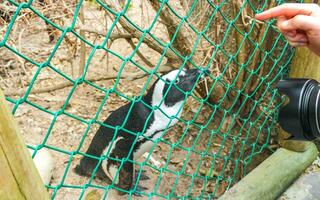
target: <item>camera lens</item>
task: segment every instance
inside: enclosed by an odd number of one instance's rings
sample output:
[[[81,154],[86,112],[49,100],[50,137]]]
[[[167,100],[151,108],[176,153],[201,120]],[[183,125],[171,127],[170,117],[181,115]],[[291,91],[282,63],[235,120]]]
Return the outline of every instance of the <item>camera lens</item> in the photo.
[[[284,130],[293,136],[289,139],[302,140],[313,140],[320,137],[320,127],[319,129],[320,111],[319,99],[320,97],[320,87],[318,82],[312,79],[300,79],[288,78],[280,81],[277,86],[279,92],[285,95],[289,98],[289,102],[280,109],[279,117],[279,121],[280,125]]]

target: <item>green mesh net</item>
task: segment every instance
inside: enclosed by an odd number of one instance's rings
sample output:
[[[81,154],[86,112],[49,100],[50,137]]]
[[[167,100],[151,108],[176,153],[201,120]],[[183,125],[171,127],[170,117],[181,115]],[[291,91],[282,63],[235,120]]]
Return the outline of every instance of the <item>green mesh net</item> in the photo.
[[[285,73],[293,55],[293,51],[275,27],[274,20],[262,22],[254,20],[254,14],[284,2],[282,1],[222,1],[102,1],[16,1],[10,0],[3,2],[0,8],[0,65],[5,66],[0,72],[2,77],[1,85],[12,108],[12,112],[18,121],[29,147],[37,151],[44,148],[51,152],[56,161],[53,179],[50,184],[46,185],[53,199],[83,199],[87,193],[94,189],[104,198],[110,197],[111,191],[121,191],[128,194],[120,198],[139,199],[186,199],[190,198],[207,199],[217,198],[271,154],[277,146],[272,138],[276,133],[277,111],[282,101],[274,86]],[[84,154],[99,126],[108,126],[102,123],[112,111],[129,102],[139,101],[154,81],[164,73],[174,69],[182,70],[186,68],[208,69],[211,73],[205,81],[201,81],[187,99],[181,117],[174,116],[170,117],[179,121],[174,127],[164,130],[161,138],[156,141],[148,155],[135,161],[126,158],[118,160],[121,165],[125,162],[133,162],[138,172],[137,181],[143,171],[149,175],[150,180],[139,180],[140,184],[148,188],[144,191],[136,192],[137,180],[131,190],[123,190],[114,183],[110,184],[95,179],[93,173],[91,177],[80,177],[72,171]],[[102,155],[98,160],[111,159],[106,155]],[[122,127],[113,127],[115,131]],[[140,134],[129,131],[128,134]],[[135,192],[141,196],[133,196]]]

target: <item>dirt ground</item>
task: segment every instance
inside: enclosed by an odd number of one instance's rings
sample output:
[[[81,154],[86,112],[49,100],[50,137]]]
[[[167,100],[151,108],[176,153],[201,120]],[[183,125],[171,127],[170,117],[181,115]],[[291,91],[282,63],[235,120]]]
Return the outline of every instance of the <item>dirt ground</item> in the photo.
[[[67,87],[47,92],[32,93],[39,88],[54,87],[67,80],[63,76],[49,67],[41,69],[29,62],[25,62],[22,58],[18,57],[6,48],[1,48],[0,52],[2,65],[7,67],[0,72],[1,76],[0,86],[11,99],[16,100],[22,97],[35,76],[37,76],[26,103],[19,105],[14,115],[20,127],[27,144],[33,147],[44,144],[45,148],[49,149],[55,160],[53,176],[49,189],[54,199],[63,200],[70,200],[82,198],[90,191],[94,189],[93,185],[106,188],[106,183],[76,175],[73,171],[81,156],[74,154],[77,150],[84,153],[99,126],[94,123],[84,138],[88,125],[80,120],[88,121],[96,117],[98,121],[103,121],[114,110],[128,102],[124,97],[111,93],[106,101],[102,106],[102,111],[96,116],[98,110],[105,96],[105,92],[87,84],[82,84],[76,87],[72,94],[72,87]],[[230,184],[230,179],[242,176],[240,168],[233,174],[239,160],[239,149],[233,147],[233,141],[229,140],[225,141],[217,135],[213,137],[211,133],[201,130],[193,124],[188,127],[182,121],[165,134],[164,141],[157,144],[152,156],[161,163],[160,167],[148,160],[143,167],[150,179],[139,183],[148,189],[143,197],[135,196],[131,199],[148,199],[148,195],[155,199],[164,199],[160,196],[183,196],[187,195],[195,197],[212,193],[218,196],[222,194]],[[8,40],[7,44],[16,48],[20,52],[39,63],[48,59],[54,48],[58,38],[51,42],[46,29],[46,25],[40,17],[33,16],[25,27],[24,23],[16,23]],[[76,56],[72,58],[73,47],[64,39],[51,60],[51,65],[74,80],[79,77],[80,52],[79,48],[80,44],[79,39],[76,43]],[[87,74],[88,77],[117,74],[121,67],[122,61],[115,56],[98,49],[94,54],[90,63]],[[116,85],[115,90],[129,98],[140,95],[147,82],[148,76],[134,80],[130,77],[120,79],[118,83],[115,79],[96,81],[93,83],[104,89],[111,89]],[[106,33],[106,27],[111,25],[111,20],[103,20],[104,16],[94,3],[86,2],[88,5],[85,10],[86,28]],[[130,55],[133,51],[125,39],[118,39],[112,45],[110,49],[123,57]],[[192,119],[199,110],[200,104],[197,100],[191,97],[184,109],[183,119],[188,120]],[[147,26],[150,21],[149,19],[142,19],[139,11],[141,4],[133,4],[127,13],[128,17],[143,26]],[[159,61],[160,55],[149,49],[143,43],[139,49],[154,65]],[[205,123],[213,111],[205,107],[200,110],[201,114],[194,120],[198,123]],[[133,74],[143,71],[130,63],[124,66],[122,73]],[[163,26],[159,23],[152,32],[165,41],[169,38],[162,32]],[[94,44],[103,43],[103,37],[97,37],[92,34],[86,34],[86,39]],[[59,115],[55,120],[54,113],[65,107],[65,114]],[[211,125],[213,130],[223,122],[218,119]],[[108,195],[105,189],[97,189],[104,198]],[[133,60],[144,66],[143,62],[138,56],[134,56]],[[86,58],[92,51],[92,47],[86,45]],[[129,196],[115,197],[111,191],[113,197],[107,196],[111,199],[127,199]],[[64,27],[71,23],[71,17],[62,23]],[[75,35],[68,33],[69,40],[75,41]],[[3,39],[5,27],[1,30],[0,39]],[[150,12],[148,18],[153,19],[154,13]],[[144,163],[147,158],[140,158],[139,162]],[[218,157],[204,155],[204,152]],[[165,58],[160,64],[166,63]],[[69,102],[65,103],[71,94]],[[79,145],[83,139],[83,146]],[[57,32],[58,37],[62,32]],[[78,20],[76,26],[80,26]],[[87,187],[88,182],[92,185]],[[10,103],[12,109],[14,104]],[[227,157],[232,159],[226,161]],[[174,147],[175,143],[180,144]],[[152,82],[156,80],[154,76]]]

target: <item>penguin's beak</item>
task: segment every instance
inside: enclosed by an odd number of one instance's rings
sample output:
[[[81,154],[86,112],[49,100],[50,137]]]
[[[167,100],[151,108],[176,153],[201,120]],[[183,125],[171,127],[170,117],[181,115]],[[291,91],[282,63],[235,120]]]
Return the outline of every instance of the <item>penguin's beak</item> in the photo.
[[[202,72],[199,73],[202,73],[201,79],[202,78],[206,77],[210,75],[210,71],[207,69],[203,70],[198,70]]]
[[[198,78],[199,74],[201,77],[202,78],[203,78],[209,75],[210,73],[210,71],[206,69],[207,70],[201,69],[191,69],[187,71],[187,73],[190,77],[197,78]]]

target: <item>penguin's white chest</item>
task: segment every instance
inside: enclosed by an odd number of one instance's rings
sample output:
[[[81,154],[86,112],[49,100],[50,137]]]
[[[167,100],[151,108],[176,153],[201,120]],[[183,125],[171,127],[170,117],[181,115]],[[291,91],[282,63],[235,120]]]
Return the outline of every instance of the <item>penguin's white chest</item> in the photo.
[[[182,102],[170,107],[168,107],[164,105],[160,107],[160,109],[155,111],[154,114],[154,120],[150,126],[147,130],[144,135],[145,137],[141,136],[138,140],[142,140],[146,137],[150,139],[141,144],[134,154],[134,158],[135,160],[141,157],[144,153],[149,152],[155,144],[154,141],[158,139],[163,133],[163,130],[165,130],[171,127],[176,124],[178,120],[177,120],[181,115],[181,108],[183,104],[182,103]]]
[[[133,155],[134,158],[132,159],[136,160],[140,158],[144,153],[149,152],[150,152],[150,151],[155,144],[153,141],[149,140],[146,141],[139,146],[140,147],[136,149]],[[153,136],[154,140],[160,137],[162,133],[162,131],[161,131],[157,133],[156,133],[154,137]]]

